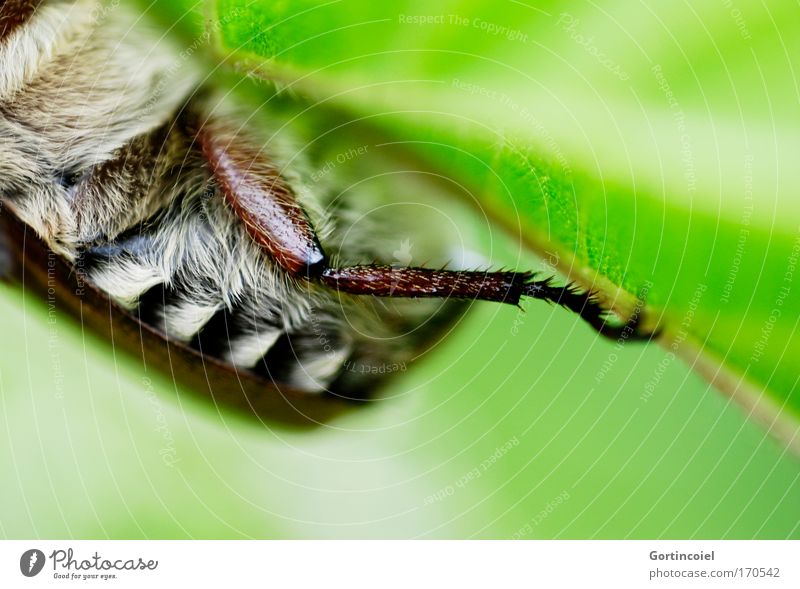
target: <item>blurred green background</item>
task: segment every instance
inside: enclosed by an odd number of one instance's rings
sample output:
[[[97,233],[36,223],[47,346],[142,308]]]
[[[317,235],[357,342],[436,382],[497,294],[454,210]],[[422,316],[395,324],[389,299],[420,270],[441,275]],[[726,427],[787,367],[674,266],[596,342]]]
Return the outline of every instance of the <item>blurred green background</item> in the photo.
[[[0,535],[6,537],[173,538],[800,538],[800,462],[742,409],[658,345],[620,347],[602,340],[566,311],[533,302],[519,310],[477,303],[453,335],[391,384],[385,399],[353,411],[318,429],[300,432],[252,423],[202,402],[164,376],[146,371],[62,316],[51,322],[44,302],[0,285],[0,397],[2,401]],[[476,213],[479,248],[496,266],[542,267],[526,245],[576,258],[576,273],[589,269],[634,292],[644,280],[654,280],[653,304],[671,326],[681,324],[699,283],[708,287],[689,331],[708,356],[732,369],[730,389],[752,384],[785,407],[796,406],[797,296],[790,297],[760,361],[752,363],[754,347],[773,309],[797,232],[798,87],[794,72],[800,20],[790,2],[767,7],[759,2],[632,3],[404,2],[392,5],[345,2],[192,2],[146,4],[164,28],[189,47],[204,19],[210,18],[226,68],[266,75],[280,71],[293,96],[315,105],[293,122],[324,162],[346,147],[369,143],[370,156],[342,169],[354,183],[379,171],[377,139],[347,122],[366,116],[379,132],[401,141],[428,141],[415,154],[481,204],[487,217],[515,230],[506,235]],[[476,28],[399,23],[399,15],[453,14],[521,30],[527,41]],[[480,88],[501,93],[528,110],[528,117],[480,93]],[[653,67],[657,64],[679,101],[682,127]],[[684,133],[688,128],[694,177],[688,180]],[[321,101],[338,91],[336,121]],[[734,265],[739,272],[725,304],[721,300]],[[751,231],[740,256],[735,252],[743,228]],[[268,102],[272,87],[255,86]],[[311,10],[303,21],[286,15]],[[600,51],[621,69],[598,59]],[[323,3],[328,12],[309,17]]]

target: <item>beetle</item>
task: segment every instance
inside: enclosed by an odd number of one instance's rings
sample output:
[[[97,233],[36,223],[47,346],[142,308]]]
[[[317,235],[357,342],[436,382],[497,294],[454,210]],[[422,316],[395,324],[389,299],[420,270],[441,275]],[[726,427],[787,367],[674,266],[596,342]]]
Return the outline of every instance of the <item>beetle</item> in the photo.
[[[0,188],[9,251],[17,262],[8,271],[26,279],[26,286],[47,290],[59,286],[60,304],[111,338],[219,400],[262,415],[288,415],[276,407],[289,405],[288,418],[321,419],[344,399],[367,399],[380,381],[381,370],[351,370],[352,366],[376,367],[404,363],[435,340],[464,308],[460,301],[480,300],[515,305],[528,297],[556,303],[578,314],[605,337],[647,340],[636,315],[626,324],[614,323],[592,293],[527,272],[462,270],[359,261],[339,263],[327,251],[341,251],[339,258],[386,260],[375,228],[343,237],[346,218],[361,215],[374,204],[360,198],[334,204],[320,189],[309,189],[302,169],[283,140],[247,123],[247,114],[230,95],[203,82],[196,68],[165,40],[141,24],[139,15],[117,4],[106,6],[91,0],[58,1],[6,0],[0,7]],[[381,297],[398,303],[392,306],[364,304]]]

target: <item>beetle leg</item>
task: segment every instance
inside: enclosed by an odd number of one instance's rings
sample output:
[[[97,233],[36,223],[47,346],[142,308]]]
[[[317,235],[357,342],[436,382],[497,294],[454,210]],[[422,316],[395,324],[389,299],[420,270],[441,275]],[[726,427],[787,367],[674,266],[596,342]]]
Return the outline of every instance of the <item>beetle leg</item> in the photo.
[[[385,265],[366,265],[341,268],[331,268],[310,221],[280,172],[259,150],[249,146],[218,122],[212,120],[196,126],[194,132],[205,159],[209,162],[216,180],[236,215],[243,221],[252,238],[268,252],[273,260],[290,275],[316,281],[339,292],[382,297],[426,297],[483,300],[517,305],[523,297],[536,298],[559,304],[578,314],[602,335],[614,339],[649,339],[653,334],[641,331],[638,311],[628,323],[619,326],[607,321],[609,312],[600,305],[592,293],[581,293],[573,286],[553,287],[550,279],[537,281],[531,272],[493,272],[438,270],[422,268],[401,268]]]
[[[245,225],[250,236],[269,253],[271,257],[280,267],[293,276],[315,277],[326,267],[325,256],[312,225],[292,189],[277,169],[261,151],[248,143],[218,121],[212,119],[201,123],[191,122],[198,143],[228,204]]]
[[[322,283],[341,292],[387,297],[430,297],[481,300],[518,305],[525,296],[558,304],[576,313],[603,336],[614,339],[648,340],[655,334],[641,330],[641,309],[639,305],[627,323],[617,325],[608,321],[610,313],[600,305],[593,293],[581,291],[573,285],[553,286],[552,279],[536,280],[535,274],[528,272],[493,272],[437,270],[421,268],[400,268],[382,265],[370,265],[336,269],[326,268],[319,277]]]
[[[601,306],[594,292],[582,290],[572,284],[561,286],[552,286],[552,277],[544,280],[529,280],[526,284],[524,295],[529,297],[536,298],[560,305],[576,313],[602,336],[614,340],[625,340],[648,341],[658,336],[658,331],[649,331],[642,329],[643,301],[639,300],[627,321],[621,324],[610,322],[611,312]]]

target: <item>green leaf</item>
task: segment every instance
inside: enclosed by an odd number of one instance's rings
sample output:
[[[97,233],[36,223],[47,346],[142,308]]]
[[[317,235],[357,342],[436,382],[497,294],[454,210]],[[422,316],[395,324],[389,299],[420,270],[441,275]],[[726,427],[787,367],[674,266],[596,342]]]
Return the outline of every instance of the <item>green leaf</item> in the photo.
[[[469,1],[428,3],[412,0],[391,3],[286,1],[216,0],[218,49],[235,67],[280,81],[294,92],[331,103],[383,130],[392,141],[405,143],[430,168],[468,186],[485,212],[536,250],[556,252],[569,275],[599,290],[616,308],[630,312],[640,295],[646,299],[648,316],[664,330],[662,345],[686,358],[768,424],[777,418],[787,440],[794,435],[800,410],[796,368],[789,359],[800,355],[798,257],[800,250],[800,202],[795,196],[800,180],[796,156],[798,86],[793,81],[800,41],[800,24],[791,6],[736,5],[709,0],[682,7],[656,2],[598,7],[588,3],[536,3]]]

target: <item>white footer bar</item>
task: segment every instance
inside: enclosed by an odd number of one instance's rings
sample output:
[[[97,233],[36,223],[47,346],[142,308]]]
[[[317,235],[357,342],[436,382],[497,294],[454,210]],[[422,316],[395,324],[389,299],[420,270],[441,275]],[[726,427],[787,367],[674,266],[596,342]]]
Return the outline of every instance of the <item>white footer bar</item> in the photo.
[[[800,587],[800,541],[35,541],[0,541],[0,587],[185,587],[198,582],[202,587],[220,585],[232,588],[257,587],[340,587],[353,588],[480,587],[721,587]]]

